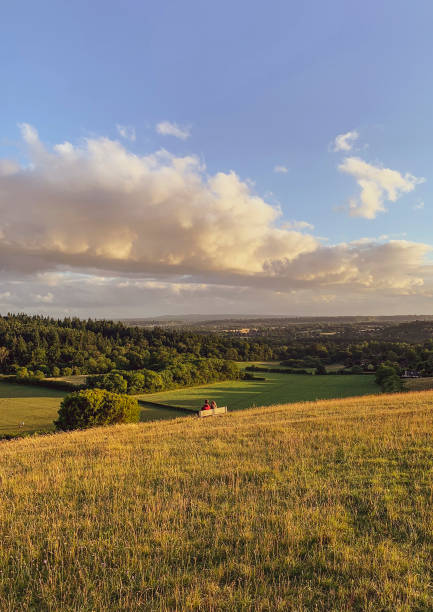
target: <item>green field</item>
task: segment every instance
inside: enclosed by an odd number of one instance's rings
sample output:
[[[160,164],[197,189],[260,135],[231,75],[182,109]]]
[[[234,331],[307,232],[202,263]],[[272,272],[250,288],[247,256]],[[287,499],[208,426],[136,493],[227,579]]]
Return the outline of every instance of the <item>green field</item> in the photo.
[[[65,394],[63,391],[34,386],[20,385],[4,382],[0,382],[0,434],[14,434],[22,432],[29,432],[45,429],[54,429],[53,421],[56,417],[60,403]],[[21,422],[25,425],[20,426]]]
[[[57,418],[57,413],[62,399],[67,393],[63,391],[36,386],[0,382],[0,435],[9,434],[29,433],[37,431],[49,431],[54,429],[53,421]],[[142,407],[140,421],[148,421],[179,417],[180,412],[149,407]]]
[[[433,389],[433,377],[420,377],[422,378],[406,379],[404,382],[404,388],[410,391],[420,391]]]
[[[226,405],[232,410],[239,410],[254,406],[266,406],[283,403],[373,394],[379,391],[372,376],[353,375],[341,376],[310,376],[267,373],[261,374],[257,374],[266,377],[266,381],[231,381],[153,394],[139,395],[138,399],[194,410],[200,408],[205,399],[214,399],[218,405]],[[50,430],[54,429],[53,422],[56,418],[60,403],[67,392],[38,386],[22,385],[0,382],[0,434],[16,434]],[[175,418],[182,416],[178,411],[150,406],[141,406],[141,421]]]
[[[238,381],[221,382],[202,386],[137,396],[144,400],[191,409],[199,409],[205,399],[214,400],[221,406],[226,405],[232,410],[239,410],[255,406],[266,406],[278,404],[321,399],[339,398],[377,393],[381,391],[376,384],[373,376],[361,375],[348,375],[314,376],[291,374],[257,373],[258,376],[263,376],[267,380]]]

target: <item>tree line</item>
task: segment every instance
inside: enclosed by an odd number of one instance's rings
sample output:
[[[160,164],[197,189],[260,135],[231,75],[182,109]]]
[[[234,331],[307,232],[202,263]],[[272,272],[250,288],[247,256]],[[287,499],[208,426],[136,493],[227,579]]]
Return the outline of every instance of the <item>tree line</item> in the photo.
[[[221,359],[235,361],[275,359],[274,350],[265,342],[245,342],[241,339],[228,338],[213,334],[155,328],[149,329],[130,327],[118,322],[102,320],[81,320],[76,318],[53,319],[48,317],[10,314],[0,317],[0,373],[14,374],[20,368],[26,368],[28,376],[33,376],[36,372],[49,377],[106,373],[116,370],[126,371],[148,369],[161,372],[181,357]]]
[[[317,339],[295,337],[287,328],[273,329],[271,333],[252,338],[232,337],[227,334],[180,329],[129,327],[121,322],[73,318],[56,319],[22,314],[10,314],[0,317],[0,373],[36,377],[56,377],[82,374],[87,375],[107,374],[114,371],[127,372],[150,370],[157,372],[168,371],[164,376],[169,378],[172,366],[200,359],[220,359],[232,361],[263,361],[278,360],[284,368],[296,370],[308,368],[321,369],[327,365],[337,363],[356,372],[375,371],[383,363],[388,362],[400,373],[406,369],[416,370],[420,375],[433,376],[433,341],[431,337],[431,323],[414,323],[394,326],[396,335],[421,338],[424,332],[423,342],[397,341],[391,339],[365,339],[360,341],[358,331],[347,328],[343,337],[323,336]],[[188,378],[195,379],[195,374],[184,374]]]
[[[122,370],[115,370],[109,373],[100,375],[87,377],[87,385],[91,388],[101,388],[114,393],[127,394],[150,393],[172,389],[179,387],[192,386],[227,380],[238,380],[241,376],[241,372],[235,363],[227,360],[212,358],[190,358],[178,358],[171,364],[158,372],[153,370],[145,369],[128,371]]]

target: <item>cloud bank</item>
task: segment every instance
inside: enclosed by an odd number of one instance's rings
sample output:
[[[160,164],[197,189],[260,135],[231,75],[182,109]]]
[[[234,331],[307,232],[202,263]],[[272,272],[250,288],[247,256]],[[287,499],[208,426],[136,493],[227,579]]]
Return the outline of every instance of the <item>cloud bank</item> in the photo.
[[[431,269],[425,262],[431,246],[402,240],[384,242],[369,240],[327,246],[311,233],[313,226],[305,221],[283,222],[281,211],[253,192],[250,183],[242,180],[233,172],[209,175],[195,156],[176,157],[164,150],[143,156],[132,154],[121,143],[105,138],[89,138],[78,144],[64,142],[49,149],[43,144],[34,128],[24,123],[20,129],[28,152],[28,162],[22,165],[10,160],[0,160],[0,308],[57,312],[70,308],[90,314],[112,316],[117,313],[155,314],[160,308],[169,313],[175,307],[184,311],[233,312],[309,312],[324,305],[352,308],[356,300],[392,299],[403,296],[420,296],[427,299],[431,294]],[[348,158],[343,166],[360,181],[368,180],[379,184],[387,197],[393,197],[418,180],[408,174],[397,183],[393,171],[377,169],[356,158]]]

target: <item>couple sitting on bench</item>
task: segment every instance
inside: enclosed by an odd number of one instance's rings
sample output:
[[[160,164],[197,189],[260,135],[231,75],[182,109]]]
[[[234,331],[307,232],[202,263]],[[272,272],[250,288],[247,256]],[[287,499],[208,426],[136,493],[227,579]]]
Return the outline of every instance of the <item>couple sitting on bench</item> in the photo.
[[[217,405],[215,401],[213,399],[209,404],[209,400],[206,399],[204,404],[201,410],[209,410],[217,408]]]

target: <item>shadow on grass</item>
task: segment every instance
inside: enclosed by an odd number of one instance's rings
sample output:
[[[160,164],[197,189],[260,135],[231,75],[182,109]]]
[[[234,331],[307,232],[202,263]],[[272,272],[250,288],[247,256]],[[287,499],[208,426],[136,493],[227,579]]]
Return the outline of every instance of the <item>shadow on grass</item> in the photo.
[[[145,422],[157,420],[165,420],[177,418],[184,416],[188,416],[187,413],[176,410],[152,407],[141,406],[140,417],[140,422]]]
[[[197,410],[201,408],[205,399],[214,400],[220,406],[226,405],[230,408],[232,403],[236,404],[232,407],[238,409],[252,406],[254,402],[254,396],[259,396],[264,393],[263,385],[269,384],[265,381],[261,381],[256,383],[251,382],[238,383],[237,386],[216,384],[215,386],[191,388],[187,390],[180,389],[169,394],[161,394],[161,398],[156,395],[152,395],[152,400],[157,401],[162,404],[173,405],[184,409]],[[251,401],[245,402],[245,396],[249,397]],[[143,396],[142,401],[146,401]],[[243,404],[238,406],[239,403]]]

